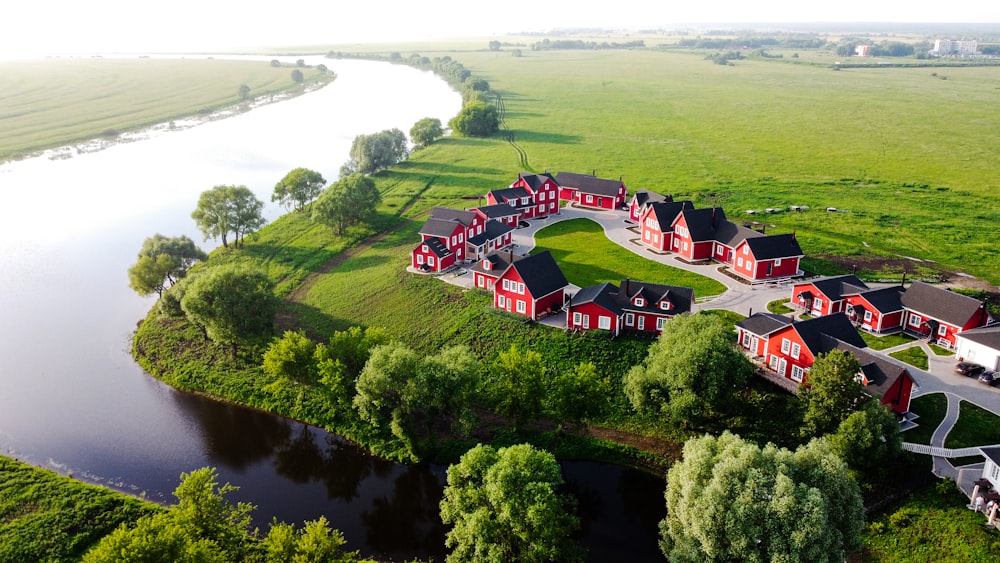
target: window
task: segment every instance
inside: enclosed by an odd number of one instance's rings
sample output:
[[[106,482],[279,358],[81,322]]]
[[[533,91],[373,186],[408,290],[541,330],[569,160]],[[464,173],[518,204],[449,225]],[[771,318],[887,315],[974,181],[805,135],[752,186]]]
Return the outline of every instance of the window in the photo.
[[[495,281],[491,279],[487,281],[486,289],[493,290],[495,286]]]
[[[743,248],[743,254],[748,255],[749,253],[749,247],[748,245],[744,245]]]
[[[611,318],[607,316],[599,316],[598,323],[598,328],[604,330],[611,330]]]
[[[747,348],[751,347],[750,346],[750,342],[751,336],[749,332],[742,332],[742,345]]]
[[[645,307],[645,302],[643,298],[641,297],[636,297],[634,301],[635,306],[641,307]]]
[[[723,245],[717,243],[716,248],[716,253],[719,257],[724,255],[724,249]]]
[[[485,280],[484,276],[480,274],[476,276],[477,282],[476,281],[476,286],[481,288],[485,286]]]
[[[554,211],[557,207],[556,203],[554,202],[553,202],[549,204],[550,211]]]
[[[821,311],[822,310],[823,300],[817,297],[818,298],[814,298],[813,305],[813,309],[817,311]]]
[[[458,237],[458,241],[459,243],[464,242],[464,233],[459,233]]]
[[[683,244],[683,249],[686,253],[687,252],[689,247],[689,243],[685,241]]]
[[[946,336],[947,334],[947,326],[943,324],[941,324],[938,329],[938,335],[941,336]]]
[[[644,230],[643,233],[643,240],[649,241],[650,239],[650,232],[646,230]]]
[[[644,328],[644,316],[640,315],[637,320],[637,327],[635,327],[639,330],[643,330]]]
[[[573,313],[573,325],[576,327],[581,326],[582,322],[582,314],[578,312],[574,312],[576,313]]]
[[[909,318],[909,325],[913,327],[918,327],[922,324],[922,320],[920,316],[912,312]]]
[[[659,243],[659,236],[658,234],[654,234],[653,237],[653,242],[655,243]]]
[[[796,359],[798,359],[801,351],[801,346],[797,343],[793,343],[791,347],[791,356]]]
[[[680,245],[680,241],[678,239],[674,239],[673,244],[674,248],[677,249],[678,249]]]
[[[451,238],[451,244],[452,246],[456,246],[457,244],[457,237],[454,235],[452,235]]]
[[[529,198],[527,197],[523,197],[522,200],[521,204],[526,206],[529,202]]]
[[[517,300],[516,303],[516,311],[519,313],[524,314],[526,311],[526,305],[525,301],[521,300]]]
[[[660,308],[663,310],[670,310],[671,306],[671,303],[667,300],[663,300],[660,304]]]
[[[539,213],[543,213],[545,210],[545,206],[544,204],[540,204],[539,206],[538,204],[538,211]]]
[[[502,287],[504,291],[509,291],[510,289],[510,280],[506,279],[505,278],[502,282]]]
[[[781,265],[781,258],[776,258],[774,261],[774,266],[777,267]]]
[[[658,317],[657,320],[656,327],[657,331],[662,331],[664,327],[667,320],[667,318],[662,317]]]
[[[626,313],[625,318],[625,325],[629,327],[633,326],[634,320],[634,314],[632,313]]]
[[[427,259],[427,264],[430,266],[434,266],[435,262],[435,260],[433,256],[428,256]]]
[[[428,248],[427,245],[422,245],[421,247],[421,251],[425,253],[428,252]]]
[[[743,265],[743,258],[741,257],[739,257],[737,261],[737,265],[738,267],[742,267]]]
[[[423,265],[424,263],[424,256],[418,254],[417,257],[417,264],[419,265]]]
[[[525,294],[525,287],[523,283],[518,283],[517,286],[517,293],[521,295]]]
[[[872,312],[868,310],[866,310],[864,314],[864,321],[869,324],[872,320],[872,316],[873,318]]]
[[[589,203],[593,203],[593,196],[591,195],[587,195],[586,198],[586,202]]]
[[[584,329],[588,329],[590,328],[589,319],[589,315],[585,314],[583,316],[583,327]]]
[[[478,225],[476,230],[477,234],[481,234],[483,230],[483,226],[482,225]]]
[[[791,342],[786,338],[784,338],[783,340],[782,338],[781,351],[784,355],[785,354],[789,353],[791,346]]]
[[[505,308],[506,298],[502,295],[498,295],[497,300],[497,307],[501,309]]]
[[[802,382],[804,373],[804,369],[794,364],[792,367],[791,380],[798,382]]]
[[[777,371],[779,359],[780,358],[776,355],[771,355],[769,359],[769,363],[768,364],[769,368],[775,371]]]

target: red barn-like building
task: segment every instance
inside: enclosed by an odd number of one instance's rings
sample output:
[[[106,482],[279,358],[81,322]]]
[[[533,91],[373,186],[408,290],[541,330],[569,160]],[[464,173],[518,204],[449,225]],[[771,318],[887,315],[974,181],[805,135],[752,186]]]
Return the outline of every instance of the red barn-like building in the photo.
[[[497,279],[493,288],[494,296],[494,306],[499,309],[525,316],[531,319],[536,320],[545,314],[560,310],[563,306],[565,290],[569,284],[561,270],[549,251],[544,251],[511,262]]]
[[[597,329],[611,331],[616,335],[623,331],[643,332],[656,335],[661,333],[667,321],[679,314],[690,312],[694,302],[694,292],[692,288],[642,282],[625,279],[619,287],[609,282],[583,288],[566,303],[567,328],[587,330]]]
[[[624,207],[627,195],[627,189],[622,180],[611,180],[589,175],[567,172],[559,172],[556,177],[560,189],[559,193],[560,199],[573,202],[586,207],[615,210]]]

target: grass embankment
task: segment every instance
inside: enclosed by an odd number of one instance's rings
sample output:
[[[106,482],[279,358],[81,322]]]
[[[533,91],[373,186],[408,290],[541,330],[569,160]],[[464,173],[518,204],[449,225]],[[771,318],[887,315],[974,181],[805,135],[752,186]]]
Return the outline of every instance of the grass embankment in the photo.
[[[37,151],[101,137],[112,138],[123,132],[198,114],[202,114],[241,103],[240,86],[245,84],[250,88],[249,97],[257,98],[303,88],[291,79],[292,66],[272,67],[268,61],[241,61],[206,59],[53,59],[0,62],[0,161],[22,157]],[[307,84],[333,77],[312,68],[300,68]]]
[[[101,487],[82,483],[47,470],[37,468],[0,455],[0,561],[76,561],[103,537],[123,523],[132,524],[142,516],[161,510],[159,506]]]

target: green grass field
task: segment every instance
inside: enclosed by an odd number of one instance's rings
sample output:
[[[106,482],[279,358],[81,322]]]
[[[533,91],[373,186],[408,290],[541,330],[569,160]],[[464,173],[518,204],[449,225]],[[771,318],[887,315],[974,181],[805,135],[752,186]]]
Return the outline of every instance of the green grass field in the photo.
[[[23,156],[39,150],[94,138],[112,132],[122,132],[221,108],[241,102],[239,87],[244,84],[250,87],[250,96],[271,95],[297,86],[291,77],[292,66],[273,67],[266,61],[236,61],[216,59],[87,59],[49,59],[25,61],[7,61],[0,63],[0,161]],[[316,69],[303,68],[306,83],[322,76]]]
[[[625,279],[695,288],[695,297],[703,297],[722,294],[726,287],[716,281],[701,275],[655,262],[610,241],[599,224],[587,219],[571,219],[553,224],[538,231],[535,236],[536,246],[532,253],[546,249],[550,251],[570,283],[583,287],[605,282],[618,284]]]

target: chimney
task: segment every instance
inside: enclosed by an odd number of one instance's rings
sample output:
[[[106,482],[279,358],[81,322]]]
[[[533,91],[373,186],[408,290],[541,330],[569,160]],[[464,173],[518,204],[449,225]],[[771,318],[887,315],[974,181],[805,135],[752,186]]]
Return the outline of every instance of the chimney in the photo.
[[[762,224],[761,229],[761,234],[766,234],[766,230],[767,226],[766,224]],[[794,238],[794,233],[793,235],[793,240]]]
[[[905,286],[906,271],[904,270],[902,277],[901,283],[901,287]]]
[[[631,296],[629,290],[629,280],[627,277],[624,281],[623,279],[623,285],[622,290],[628,300],[629,298],[630,300]]]
[[[753,316],[753,310],[751,306],[749,309],[748,318]]]
[[[595,176],[596,178],[596,169],[592,170],[592,176]]]
[[[798,232],[794,229],[793,228],[792,239],[794,242],[796,239],[796,232]]]

